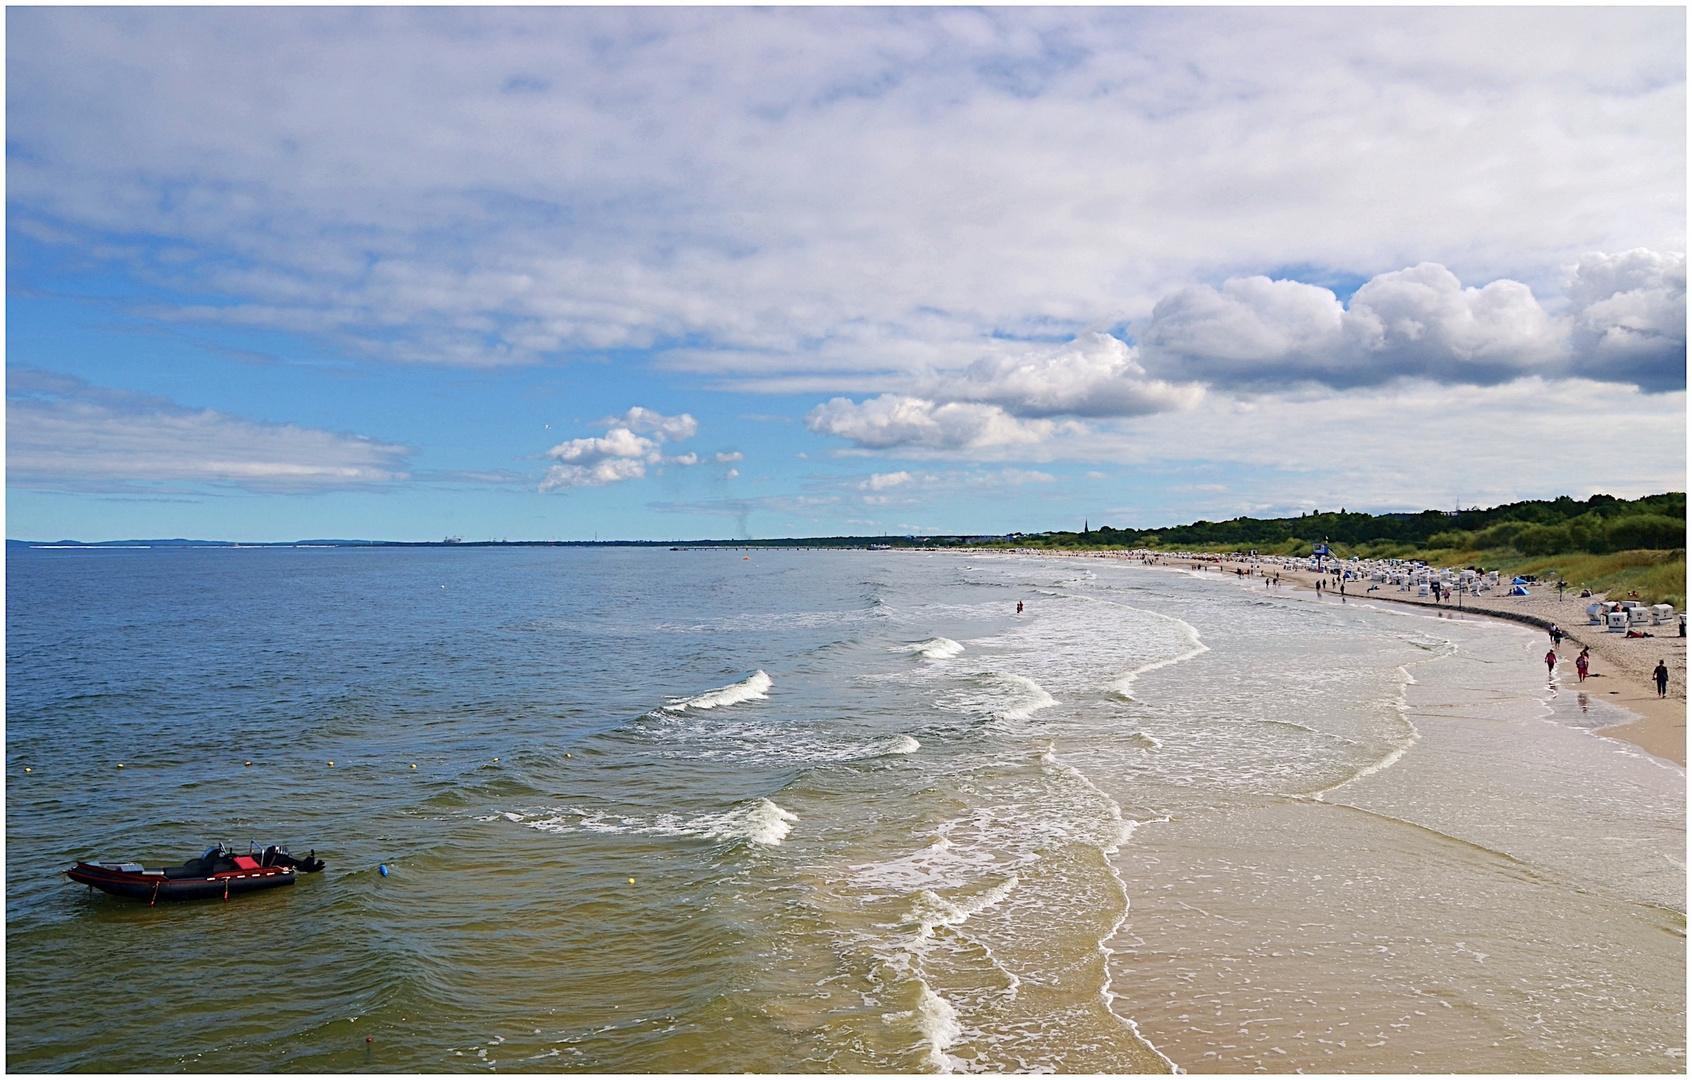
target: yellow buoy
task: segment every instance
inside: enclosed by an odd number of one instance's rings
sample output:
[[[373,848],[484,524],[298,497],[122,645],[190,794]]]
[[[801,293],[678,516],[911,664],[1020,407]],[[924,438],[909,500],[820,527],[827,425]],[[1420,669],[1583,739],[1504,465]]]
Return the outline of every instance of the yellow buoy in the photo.
[[[118,763],[117,768],[121,769],[125,767],[122,763]]]
[[[25,767],[24,772],[28,773],[32,771],[30,767]]]
[[[567,757],[565,758],[571,758],[571,754],[567,752],[565,756]]]
[[[329,767],[333,767],[334,765],[334,761],[330,761],[327,763]]]
[[[245,766],[249,767],[253,764],[250,760],[245,762]]]
[[[635,878],[631,877],[628,879],[628,883],[632,885],[635,884]]]
[[[410,767],[411,769],[415,769],[418,767],[414,764],[411,764]]]
[[[498,762],[500,759],[497,757],[496,757],[492,759],[494,762]]]

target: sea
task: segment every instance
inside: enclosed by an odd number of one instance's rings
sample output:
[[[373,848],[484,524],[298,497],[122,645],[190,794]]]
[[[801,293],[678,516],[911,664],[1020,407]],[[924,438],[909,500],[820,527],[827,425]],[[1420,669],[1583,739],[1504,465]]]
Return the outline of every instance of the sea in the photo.
[[[1601,680],[1546,679],[1541,631],[1494,620],[1289,591],[1182,563],[980,552],[565,547],[32,549],[9,545],[6,600],[6,1065],[11,1071],[1156,1072],[1682,1072],[1686,1071],[1686,770],[1597,732],[1626,719]],[[153,906],[88,890],[62,876],[79,859],[176,864],[219,842],[314,851],[328,868],[269,893]]]

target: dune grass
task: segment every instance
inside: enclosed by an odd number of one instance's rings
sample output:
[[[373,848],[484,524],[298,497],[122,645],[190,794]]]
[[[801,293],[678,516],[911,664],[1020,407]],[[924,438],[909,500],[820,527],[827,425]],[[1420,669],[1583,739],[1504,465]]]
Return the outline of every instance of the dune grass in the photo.
[[[1614,599],[1629,598],[1636,590],[1644,603],[1672,603],[1680,612],[1686,610],[1686,551],[1636,550],[1597,555],[1568,553],[1548,556],[1524,556],[1509,548],[1484,551],[1428,551],[1416,556],[1438,566],[1475,566],[1500,570],[1504,575],[1531,574],[1543,581],[1561,578],[1577,593],[1585,587]]]

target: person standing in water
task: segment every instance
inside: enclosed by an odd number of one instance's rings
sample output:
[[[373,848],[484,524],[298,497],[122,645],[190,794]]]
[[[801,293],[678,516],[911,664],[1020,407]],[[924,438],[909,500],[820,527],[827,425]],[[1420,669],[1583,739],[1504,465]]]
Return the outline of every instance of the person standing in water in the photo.
[[[1545,657],[1549,676],[1554,676],[1555,670],[1558,660],[1554,649],[1548,651]]]
[[[1577,657],[1575,662],[1579,682],[1584,682],[1588,675],[1590,662],[1588,649],[1584,648]]]
[[[1657,687],[1659,698],[1666,698],[1666,693],[1669,680],[1669,672],[1664,661],[1660,660],[1653,672],[1653,676]]]

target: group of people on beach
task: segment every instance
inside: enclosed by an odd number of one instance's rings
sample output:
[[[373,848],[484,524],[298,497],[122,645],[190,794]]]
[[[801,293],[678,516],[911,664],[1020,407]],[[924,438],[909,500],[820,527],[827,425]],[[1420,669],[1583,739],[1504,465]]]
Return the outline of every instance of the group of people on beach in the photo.
[[[1553,624],[1548,631],[1552,644],[1545,657],[1548,670],[1548,677],[1554,677],[1557,664],[1559,660],[1556,650],[1565,635],[1557,625]],[[1666,698],[1670,674],[1665,661],[1661,658],[1651,674],[1657,689],[1659,698]],[[1584,645],[1574,661],[1579,682],[1583,683],[1589,676],[1591,663],[1589,647]]]

